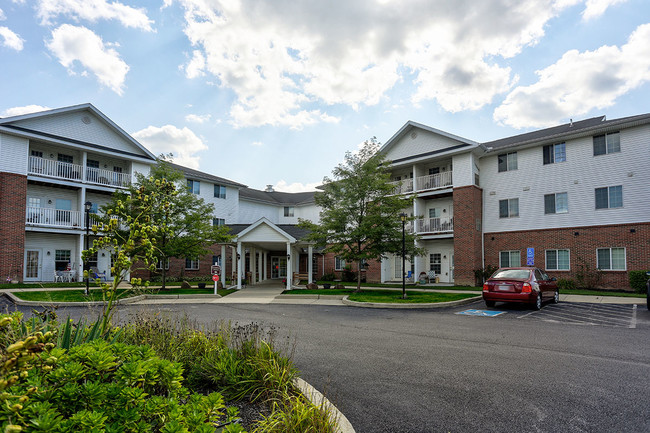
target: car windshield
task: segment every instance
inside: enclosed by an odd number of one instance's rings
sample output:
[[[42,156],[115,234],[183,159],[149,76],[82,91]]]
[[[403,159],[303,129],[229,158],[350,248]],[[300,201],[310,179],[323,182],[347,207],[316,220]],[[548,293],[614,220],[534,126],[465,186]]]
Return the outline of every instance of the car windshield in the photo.
[[[501,270],[492,276],[493,279],[528,279],[530,275],[530,271],[528,270],[508,269],[504,269],[506,270]]]

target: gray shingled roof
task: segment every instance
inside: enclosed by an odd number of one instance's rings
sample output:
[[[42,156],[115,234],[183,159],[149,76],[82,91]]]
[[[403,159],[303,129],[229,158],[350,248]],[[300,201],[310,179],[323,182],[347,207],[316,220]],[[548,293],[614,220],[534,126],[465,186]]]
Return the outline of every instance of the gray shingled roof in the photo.
[[[293,224],[276,224],[275,226],[279,228],[296,239],[299,240],[306,236],[309,232],[309,230],[302,228],[297,225]],[[230,234],[237,235],[252,225],[253,224],[233,224],[227,226],[231,229]]]
[[[189,168],[173,163],[169,163],[172,167],[180,171],[182,171],[187,179],[197,180],[201,181],[201,180],[223,185],[244,188],[246,187],[246,185],[223,178]]]
[[[650,123],[650,113],[639,115],[615,119],[609,121],[605,120],[605,116],[600,116],[588,119],[565,124],[505,138],[488,142],[482,144],[487,147],[495,150],[527,144],[535,144],[550,141],[560,141],[574,135],[593,133],[621,126],[632,126],[636,124]]]
[[[277,205],[301,205],[314,203],[314,198],[315,192],[285,193],[287,192],[269,192],[257,190],[250,188],[243,188],[239,191],[240,199],[262,202]]]

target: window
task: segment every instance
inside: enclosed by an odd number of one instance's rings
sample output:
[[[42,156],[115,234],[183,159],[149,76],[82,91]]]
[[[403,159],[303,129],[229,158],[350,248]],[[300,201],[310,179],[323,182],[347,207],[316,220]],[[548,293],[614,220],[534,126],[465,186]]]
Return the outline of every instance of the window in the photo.
[[[596,209],[618,208],[623,206],[622,187],[620,184],[619,186],[615,186],[599,188],[595,188],[595,205]]]
[[[346,264],[344,259],[343,259],[338,256],[336,256],[335,259],[335,269],[336,271],[340,271],[344,269]]]
[[[509,199],[499,200],[499,218],[505,218],[518,217],[519,213],[518,198]]]
[[[520,258],[520,251],[510,250],[512,251],[500,251],[500,267],[519,267],[521,263]]]
[[[221,185],[215,184],[214,187],[214,197],[216,198],[220,198],[225,199],[226,197],[226,187]]]
[[[71,250],[55,250],[55,271],[66,271],[68,266],[71,262]]]
[[[597,251],[597,268],[601,270],[619,270],[623,271],[626,270],[626,252],[625,248],[599,248]]]
[[[601,135],[593,137],[593,152],[594,156],[620,152],[620,136],[618,132]]]
[[[560,193],[550,194],[544,195],[544,200],[545,214],[568,213],[568,193],[564,192],[565,193]]]
[[[440,173],[440,169],[439,167],[435,167],[433,168],[429,168],[428,171],[429,175],[439,174]]]
[[[212,258],[212,264],[214,265],[221,266],[221,256],[219,255],[213,255]]]
[[[550,164],[562,162],[566,161],[566,156],[565,143],[559,143],[557,144],[548,145],[543,147],[543,164]]]
[[[71,200],[65,199],[56,199],[55,204],[55,218],[56,222],[63,223],[71,223]]]
[[[440,216],[440,210],[436,208],[432,208],[428,210],[429,214],[429,218],[439,218]]]
[[[292,206],[285,206],[284,209],[284,217],[294,217],[294,207]]]
[[[199,260],[186,258],[185,267],[185,269],[190,270],[198,270],[199,268]]]
[[[440,275],[441,273],[441,254],[439,253],[432,253],[434,254],[430,254],[429,266],[429,270],[435,271],[436,275]]]
[[[498,172],[503,172],[508,171],[517,170],[517,152],[512,152],[510,153],[502,154],[498,155]]]
[[[188,189],[191,193],[199,195],[200,193],[200,182],[195,180],[187,180],[187,185]]]
[[[561,270],[566,271],[570,270],[570,254],[568,249],[559,249],[555,250],[546,250],[546,270]]]
[[[73,164],[73,156],[59,153],[58,155],[58,159],[56,159],[60,162]]]
[[[98,268],[98,254],[96,250],[87,260],[87,265],[88,269],[93,269],[97,270]]]
[[[159,260],[157,263],[156,268],[158,270],[162,270],[163,268],[163,260]],[[169,260],[168,258],[164,260],[165,266],[164,270],[169,270]]]
[[[221,218],[213,218],[212,221],[212,225],[216,227],[219,226],[224,226],[225,224],[225,219]]]

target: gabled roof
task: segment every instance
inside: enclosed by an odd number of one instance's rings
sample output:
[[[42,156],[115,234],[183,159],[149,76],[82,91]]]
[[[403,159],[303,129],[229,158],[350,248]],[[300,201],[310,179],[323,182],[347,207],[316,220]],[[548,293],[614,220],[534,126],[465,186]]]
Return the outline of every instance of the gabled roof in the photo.
[[[264,218],[269,224],[279,229],[279,232],[283,232],[296,240],[300,240],[306,236],[309,232],[309,230],[302,228],[297,225],[293,224],[274,224],[268,220],[269,219]],[[227,226],[231,229],[230,234],[239,236],[243,231],[256,224],[259,225],[259,219],[257,223],[251,224],[233,224]]]
[[[38,112],[4,118],[0,118],[0,128],[6,128],[11,131],[58,140],[71,142],[99,149],[108,150],[115,152],[116,150],[94,143],[88,143],[39,131],[24,128],[14,124],[26,120],[53,116],[68,113],[84,111],[89,111],[117,134],[121,136],[142,151],[145,155],[137,155],[118,151],[118,153],[129,154],[133,156],[138,156],[153,160],[157,159],[152,153],[90,103],[85,103],[77,105]]]
[[[239,191],[240,199],[276,205],[302,205],[314,203],[314,196],[316,192],[313,191],[309,192],[291,193],[274,191],[270,192],[257,190],[250,188],[244,188]]]
[[[470,144],[478,147],[479,143],[432,127],[409,120],[378,150],[383,153],[387,151],[397,142],[406,135],[413,129],[419,129],[433,133],[450,139],[459,142],[459,144]]]
[[[583,135],[590,135],[596,133],[603,133],[615,130],[621,127],[630,127],[650,123],[650,113],[627,117],[607,121],[605,116],[600,116],[535,131],[488,142],[482,144],[490,150],[499,150],[516,146],[542,144],[543,143],[561,141]]]
[[[203,181],[229,186],[232,186],[245,189],[246,185],[233,181],[213,175],[196,170],[173,163],[169,163],[170,166],[184,173],[185,177],[188,179]]]

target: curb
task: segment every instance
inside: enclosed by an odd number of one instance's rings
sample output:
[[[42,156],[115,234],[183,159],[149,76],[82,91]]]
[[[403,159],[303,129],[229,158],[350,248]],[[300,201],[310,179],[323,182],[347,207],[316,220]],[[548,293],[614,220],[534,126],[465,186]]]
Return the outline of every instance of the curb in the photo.
[[[328,412],[331,419],[337,424],[338,428],[337,433],[356,433],[352,425],[342,412],[339,411],[324,395],[308,383],[299,377],[294,380],[294,384],[305,397],[313,404],[324,409]]]
[[[286,294],[282,294],[275,297],[275,299],[308,299],[312,300],[325,299],[337,300],[341,300],[347,295],[328,295],[312,294],[296,295]]]
[[[11,292],[3,292],[14,304],[24,306],[36,306],[51,305],[60,307],[77,306],[101,306],[105,305],[105,301],[72,302],[33,301],[29,301],[23,300],[17,297]],[[128,298],[116,300],[115,305],[125,305],[149,299],[217,299],[222,297],[219,295],[206,295],[202,294],[190,295],[139,295]]]
[[[415,303],[411,304],[389,303],[381,303],[359,302],[349,300],[347,295],[342,300],[343,304],[356,307],[365,308],[403,309],[431,309],[462,305],[471,303],[483,298],[481,296],[476,296],[460,300],[436,303]]]

